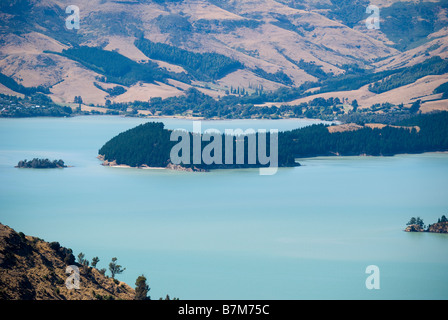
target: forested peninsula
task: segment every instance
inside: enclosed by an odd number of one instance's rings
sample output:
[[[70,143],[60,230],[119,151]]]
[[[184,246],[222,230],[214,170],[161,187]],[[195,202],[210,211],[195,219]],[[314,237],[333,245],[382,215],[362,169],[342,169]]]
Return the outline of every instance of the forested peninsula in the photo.
[[[392,156],[397,154],[448,151],[448,111],[429,114],[422,114],[395,124],[394,126],[372,127],[365,126],[353,131],[332,132],[327,125],[320,124],[278,133],[278,167],[290,167],[300,165],[294,160],[300,158],[322,156],[356,156],[360,155],[375,156]],[[263,167],[258,161],[254,164],[247,164],[247,141],[245,141],[245,164],[225,164],[224,157],[221,164],[206,164],[202,162],[198,164],[183,164],[174,166],[170,159],[170,151],[178,141],[170,141],[171,130],[165,129],[163,123],[148,122],[126,131],[109,140],[99,151],[100,158],[107,164],[125,165],[133,167],[157,167],[170,168],[193,171],[205,171],[213,169]],[[201,150],[207,147],[207,143],[202,141]],[[223,150],[225,150],[224,139],[223,137]],[[232,145],[235,147],[235,138]]]
[[[246,135],[243,141],[239,137],[221,134],[221,144],[217,144],[222,152],[220,160],[213,163],[207,163],[201,158],[199,164],[194,157],[195,144],[199,139],[200,154],[203,155],[205,149],[211,143],[204,141],[203,135],[187,132],[190,147],[188,149],[189,155],[187,155],[188,161],[178,164],[171,161],[171,151],[179,141],[171,141],[170,137],[173,131],[164,128],[164,124],[159,122],[149,122],[126,131],[120,134],[109,141],[99,150],[99,158],[103,161],[103,165],[125,165],[133,167],[148,168],[166,168],[187,171],[208,171],[213,169],[257,168],[270,166],[268,164],[260,162],[257,157],[253,163],[248,159],[252,159],[248,151],[249,141],[252,135]],[[301,164],[296,163],[292,154],[286,154],[287,148],[278,146],[278,167],[289,167],[298,166]],[[225,160],[226,147],[226,141],[231,139],[234,152],[232,152],[232,164]],[[243,152],[245,157],[242,162],[237,159],[237,148],[238,140],[244,144]],[[267,142],[265,154],[269,157],[270,153],[269,145],[270,137],[269,131],[265,138]],[[253,151],[252,155],[259,155],[258,143]],[[259,141],[259,133],[254,133],[255,137]],[[217,155],[212,152],[216,160]],[[210,139],[214,142],[214,137]]]

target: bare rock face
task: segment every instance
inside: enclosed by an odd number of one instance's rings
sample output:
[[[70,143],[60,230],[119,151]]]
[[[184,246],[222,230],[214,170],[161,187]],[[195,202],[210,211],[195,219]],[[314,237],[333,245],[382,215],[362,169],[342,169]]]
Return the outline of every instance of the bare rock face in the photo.
[[[95,300],[99,299],[132,300],[135,296],[135,290],[125,283],[108,277],[100,273],[97,269],[76,263],[71,249],[63,247],[57,242],[49,243],[36,237],[26,236],[22,233],[18,233],[9,227],[0,223],[0,300]],[[65,273],[67,265],[74,265],[79,268],[80,274],[79,289],[68,289],[65,282],[70,275]]]

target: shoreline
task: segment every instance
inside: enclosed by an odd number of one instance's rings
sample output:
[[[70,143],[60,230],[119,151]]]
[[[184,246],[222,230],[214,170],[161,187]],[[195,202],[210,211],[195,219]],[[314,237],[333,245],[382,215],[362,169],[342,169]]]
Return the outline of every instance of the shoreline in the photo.
[[[415,153],[399,153],[391,155],[370,155],[366,154],[352,155],[338,155],[340,154],[328,155],[310,156],[306,157],[296,158],[294,159],[298,161],[305,160],[311,160],[325,158],[346,158],[350,157],[369,158],[389,158],[399,156],[425,155],[426,154],[448,154],[448,150],[444,151],[431,151]]]
[[[147,119],[174,119],[204,121],[273,121],[294,120],[317,121],[324,122],[330,124],[337,123],[342,124],[343,122],[336,120],[326,120],[315,118],[280,118],[276,119],[266,118],[233,118],[229,119],[225,118],[210,118],[187,116],[135,116],[123,115],[101,114],[74,114],[69,117],[65,116],[58,117],[56,116],[46,116],[24,117],[0,117],[0,119],[18,119],[49,118],[58,119],[63,118],[67,119],[71,118],[82,117],[111,117],[124,118]]]
[[[338,123],[342,125],[342,122],[337,120],[326,120],[315,118],[284,118],[270,119],[272,118],[230,118],[232,119],[224,118],[206,118],[202,117],[184,116],[142,116],[144,117],[133,116],[121,115],[121,117],[126,118],[131,118],[154,119],[181,119],[186,120],[219,121],[273,121],[294,120],[317,121],[324,122],[330,124]],[[84,116],[83,114],[78,116]],[[119,114],[114,116],[120,116]]]
[[[151,167],[145,164],[141,166],[135,167],[128,165],[121,164],[117,164],[115,160],[113,161],[104,160],[104,156],[99,154],[96,158],[100,160],[102,166],[105,166],[115,168],[141,169],[144,170],[169,170],[189,172],[210,172],[210,170],[195,168],[186,168],[179,165],[174,165],[170,163],[167,167]],[[382,155],[377,156],[364,154],[358,155],[351,155],[347,156],[341,155],[336,155],[320,156],[300,158],[295,158],[295,162],[300,165],[289,167],[292,168],[301,166],[305,166],[300,162],[303,161],[325,159],[332,159],[339,158],[339,159],[352,157],[363,158],[389,158],[403,155],[404,156],[420,155],[429,154],[448,154],[448,151],[430,151],[432,152],[414,153],[402,153],[388,156]]]
[[[195,172],[208,172],[208,170],[196,168],[197,167],[190,168],[186,168],[179,165],[169,164],[165,167],[151,167],[145,164],[141,166],[134,167],[129,165],[119,164],[116,163],[116,160],[111,161],[105,160],[104,155],[98,155],[97,158],[101,161],[102,161],[101,165],[115,168],[130,168],[134,169],[151,170],[172,170],[176,171]]]
[[[100,165],[104,166],[116,168],[143,169],[141,170],[168,170],[188,172],[209,172],[214,170],[241,169],[248,169],[253,168],[258,169],[262,167],[243,167],[221,168],[223,167],[217,168],[205,169],[194,166],[190,168],[170,163],[165,167],[151,167],[145,164],[140,166],[133,166],[121,164],[116,164],[116,160],[110,161],[104,159],[104,155],[98,155],[96,158],[103,162]],[[292,168],[301,166],[300,162],[295,162],[295,165],[287,166],[280,166],[276,168]]]

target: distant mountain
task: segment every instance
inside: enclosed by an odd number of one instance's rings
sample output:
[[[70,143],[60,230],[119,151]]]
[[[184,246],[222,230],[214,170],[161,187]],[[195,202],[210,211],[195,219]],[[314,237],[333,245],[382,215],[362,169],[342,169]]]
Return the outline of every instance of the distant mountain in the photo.
[[[73,2],[66,0],[5,0],[0,3],[0,71],[6,78],[0,85],[0,93],[19,95],[30,90],[42,92],[58,103],[73,103],[76,96],[81,96],[84,104],[105,104],[107,100],[119,103],[183,95],[191,86],[215,98],[231,94],[249,94],[272,91],[282,88],[295,88],[307,83],[314,83],[315,90],[328,81],[345,74],[354,76],[408,68],[435,56],[446,60],[448,53],[448,1],[411,1],[379,0],[374,3],[379,7],[380,29],[369,30],[364,23],[371,13],[366,11],[370,1],[326,0],[313,1],[271,0],[180,0],[176,1],[148,0],[77,0],[80,17],[80,29],[67,30],[65,21],[70,14],[64,10]],[[442,96],[434,96],[433,91],[448,80],[448,73],[435,74],[431,73],[406,84],[381,92],[368,91],[369,85],[375,85],[387,78],[372,77],[371,82],[352,90],[336,90],[325,95],[356,100],[361,107],[368,107],[375,103],[403,103],[410,106],[417,98],[428,104],[426,110],[444,108],[442,103],[433,103]]]

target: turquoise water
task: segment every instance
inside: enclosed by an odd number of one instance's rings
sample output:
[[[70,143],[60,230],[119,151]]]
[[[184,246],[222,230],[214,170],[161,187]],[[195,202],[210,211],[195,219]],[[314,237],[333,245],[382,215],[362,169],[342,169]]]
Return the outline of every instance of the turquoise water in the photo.
[[[76,255],[83,251],[88,259],[99,255],[99,267],[105,269],[113,256],[127,269],[118,278],[133,286],[138,275],[145,274],[149,280],[151,298],[156,299],[167,294],[185,299],[448,299],[448,236],[437,234],[410,234],[402,231],[410,217],[419,216],[428,224],[436,221],[448,209],[448,154],[438,153],[381,158],[371,157],[345,157],[301,159],[302,168],[281,168],[274,176],[260,176],[257,170],[221,170],[208,173],[195,173],[103,167],[96,158],[98,149],[113,136],[148,119],[91,116],[71,118],[0,119],[0,222],[25,233],[72,248]],[[261,121],[240,120],[202,122],[204,128],[264,128],[291,129],[311,123],[301,120]],[[71,168],[48,170],[16,169],[17,161],[34,157],[62,158]],[[366,290],[367,265],[377,265],[380,270],[380,290]],[[192,129],[191,120],[165,119],[166,127]]]

